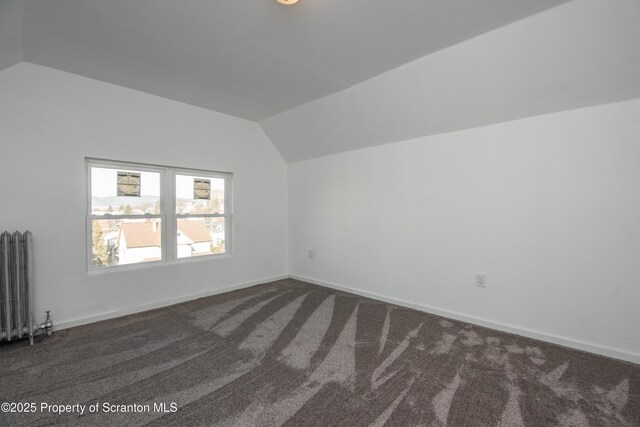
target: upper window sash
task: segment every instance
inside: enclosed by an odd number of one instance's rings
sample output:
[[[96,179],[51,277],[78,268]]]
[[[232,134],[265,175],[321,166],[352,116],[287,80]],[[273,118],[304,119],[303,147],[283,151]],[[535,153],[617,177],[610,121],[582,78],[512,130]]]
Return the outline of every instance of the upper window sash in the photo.
[[[88,187],[88,214],[94,217],[98,217],[110,215],[111,218],[120,217],[161,217],[164,209],[164,188],[166,187],[165,172],[162,168],[155,168],[125,163],[101,163],[87,161]],[[136,188],[136,185],[127,185],[120,176],[129,173],[135,177],[130,180],[137,183],[138,195],[127,196],[123,189]]]

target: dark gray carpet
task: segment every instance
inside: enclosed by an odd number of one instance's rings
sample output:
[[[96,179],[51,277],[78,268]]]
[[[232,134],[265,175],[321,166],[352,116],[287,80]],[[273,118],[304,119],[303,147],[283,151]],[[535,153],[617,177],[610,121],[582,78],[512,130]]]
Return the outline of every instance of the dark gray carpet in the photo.
[[[536,426],[636,426],[640,415],[640,366],[551,345],[292,280],[284,280],[148,312],[62,331],[30,348],[25,341],[0,346],[0,402],[37,403],[37,413],[0,413],[1,425],[249,425],[325,425]],[[42,413],[42,404],[85,404],[85,415]],[[87,413],[90,404],[98,404],[98,413]],[[167,403],[164,413],[153,404]],[[106,408],[120,411],[104,413]]]

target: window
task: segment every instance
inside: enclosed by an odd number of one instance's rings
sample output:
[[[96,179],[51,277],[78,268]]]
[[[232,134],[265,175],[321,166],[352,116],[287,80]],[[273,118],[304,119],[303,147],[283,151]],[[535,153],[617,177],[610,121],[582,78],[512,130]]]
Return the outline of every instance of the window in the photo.
[[[89,270],[116,268],[127,265],[154,262],[168,262],[196,257],[207,257],[230,253],[230,194],[231,174],[227,173],[88,159],[87,163],[88,189],[88,209],[87,222]]]
[[[200,175],[196,176],[175,172],[175,212],[177,220],[177,258],[181,258],[219,253],[225,253],[225,179],[221,177]]]

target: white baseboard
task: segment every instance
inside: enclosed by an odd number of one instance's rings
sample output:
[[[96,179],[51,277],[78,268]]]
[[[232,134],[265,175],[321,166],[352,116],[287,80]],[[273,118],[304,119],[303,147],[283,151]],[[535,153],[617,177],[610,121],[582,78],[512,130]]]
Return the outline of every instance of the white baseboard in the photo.
[[[358,289],[297,275],[289,275],[290,278],[359,295],[365,297],[382,301],[453,319],[496,330],[510,333],[588,352],[634,363],[640,364],[640,354],[633,353],[618,349],[604,346],[525,328],[462,314],[429,306]]]
[[[60,330],[104,320],[115,318],[163,307],[174,305],[180,303],[205,297],[224,293],[261,284],[289,278],[289,275],[282,275],[228,286],[221,288],[177,297],[153,302],[141,305],[134,306],[93,315],[54,323],[54,330]]]
[[[633,353],[618,349],[524,328],[433,307],[359,289],[319,280],[313,278],[290,274],[266,278],[201,292],[111,311],[98,314],[54,323],[54,330],[60,330],[104,320],[115,318],[168,306],[200,298],[224,293],[274,281],[290,278],[386,302],[453,319],[493,329],[543,341],[634,363],[640,364],[640,354]]]

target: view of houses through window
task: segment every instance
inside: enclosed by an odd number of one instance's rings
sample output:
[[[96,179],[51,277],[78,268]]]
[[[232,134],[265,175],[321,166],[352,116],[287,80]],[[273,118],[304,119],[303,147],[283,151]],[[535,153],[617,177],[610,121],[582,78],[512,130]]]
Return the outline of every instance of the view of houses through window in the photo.
[[[127,164],[94,164],[88,161],[90,185],[90,201],[89,224],[91,239],[91,268],[97,268],[226,253],[227,230],[225,225],[230,215],[225,210],[228,175],[213,172],[192,174],[180,169],[166,168],[133,168]]]
[[[177,221],[177,258],[181,258],[213,253],[225,253],[225,178],[211,178],[181,174],[175,174],[175,202]]]

